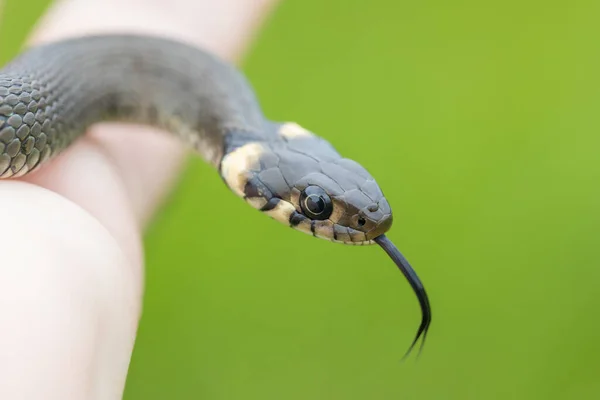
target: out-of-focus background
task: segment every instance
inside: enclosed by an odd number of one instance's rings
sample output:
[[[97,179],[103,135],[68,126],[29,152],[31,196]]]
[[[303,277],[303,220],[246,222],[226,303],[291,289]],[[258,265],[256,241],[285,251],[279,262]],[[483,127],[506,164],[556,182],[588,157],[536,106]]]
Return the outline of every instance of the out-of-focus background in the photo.
[[[600,397],[600,290],[600,48],[599,1],[511,1],[285,0],[264,28],[242,67],[254,85],[268,116],[278,120],[294,120],[330,140],[343,154],[366,165],[384,189],[395,211],[395,225],[389,235],[414,265],[428,289],[433,309],[433,325],[420,361],[399,362],[419,323],[420,311],[411,289],[380,248],[339,246],[293,231],[255,212],[229,192],[215,172],[199,160],[192,160],[180,186],[147,234],[147,285],[145,308],[124,399],[290,400],[441,399],[596,399]],[[31,26],[47,4],[48,0],[7,0],[0,31],[0,61],[14,57]]]

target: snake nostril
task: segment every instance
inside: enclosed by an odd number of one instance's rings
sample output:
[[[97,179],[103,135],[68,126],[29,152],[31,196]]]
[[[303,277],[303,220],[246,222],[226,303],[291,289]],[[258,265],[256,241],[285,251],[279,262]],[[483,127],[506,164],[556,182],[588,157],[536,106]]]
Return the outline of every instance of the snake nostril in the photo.
[[[359,217],[357,221],[357,225],[360,227],[364,226],[366,222],[365,218],[361,217]]]

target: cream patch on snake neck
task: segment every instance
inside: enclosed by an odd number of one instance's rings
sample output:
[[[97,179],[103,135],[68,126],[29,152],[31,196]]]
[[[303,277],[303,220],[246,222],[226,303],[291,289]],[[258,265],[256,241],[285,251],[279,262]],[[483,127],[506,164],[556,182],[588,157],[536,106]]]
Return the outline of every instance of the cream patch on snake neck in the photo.
[[[283,137],[287,139],[292,139],[300,137],[313,137],[314,135],[309,131],[305,129],[296,123],[293,122],[283,123],[279,129],[279,134]]]
[[[226,155],[221,162],[221,173],[222,177],[233,192],[241,197],[245,197],[245,187],[251,175],[250,171],[258,169],[260,165],[259,161],[261,156],[266,150],[258,143],[249,143],[234,150]]]

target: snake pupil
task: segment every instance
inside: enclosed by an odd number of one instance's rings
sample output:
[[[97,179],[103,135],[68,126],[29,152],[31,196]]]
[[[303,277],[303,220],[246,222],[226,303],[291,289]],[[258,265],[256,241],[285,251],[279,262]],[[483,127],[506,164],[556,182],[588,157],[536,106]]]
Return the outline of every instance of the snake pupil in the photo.
[[[325,207],[325,200],[321,197],[314,194],[312,194],[307,197],[305,204],[306,202],[306,208],[316,215],[320,214],[324,211]]]
[[[333,210],[332,201],[328,195],[321,187],[315,186],[309,186],[302,191],[300,198],[300,207],[306,216],[314,220],[325,220],[330,216]]]

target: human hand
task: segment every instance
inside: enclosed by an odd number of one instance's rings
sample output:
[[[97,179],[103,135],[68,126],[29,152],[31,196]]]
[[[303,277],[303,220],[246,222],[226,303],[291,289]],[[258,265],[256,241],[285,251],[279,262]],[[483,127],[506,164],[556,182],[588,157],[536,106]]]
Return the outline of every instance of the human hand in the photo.
[[[107,124],[95,128],[62,155],[36,172],[19,180],[0,181],[0,209],[4,210],[0,241],[2,245],[2,261],[0,265],[0,312],[3,328],[0,332],[0,399],[121,399],[140,314],[143,288],[143,257],[141,237],[144,226],[171,187],[180,170],[185,150],[174,137],[147,128]],[[156,34],[178,39],[203,47],[231,61],[238,60],[259,24],[278,0],[63,0],[56,3],[42,20],[30,41],[31,45],[90,33],[129,32]]]

